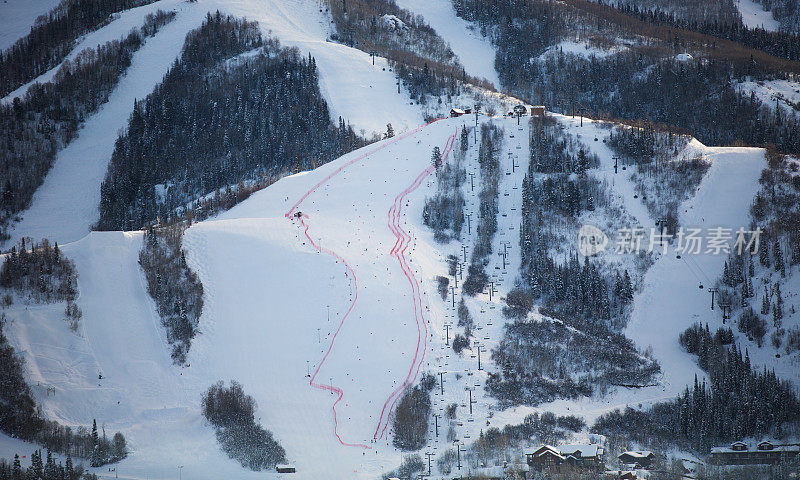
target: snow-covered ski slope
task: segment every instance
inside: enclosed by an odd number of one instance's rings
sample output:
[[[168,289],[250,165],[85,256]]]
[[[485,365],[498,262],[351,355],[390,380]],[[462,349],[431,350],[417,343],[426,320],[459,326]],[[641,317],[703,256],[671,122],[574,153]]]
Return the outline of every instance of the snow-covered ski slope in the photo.
[[[131,29],[141,25],[145,15],[158,9],[175,10],[179,13],[174,21],[164,27],[135,54],[131,65],[105,105],[83,125],[74,141],[58,153],[53,167],[35,194],[29,209],[22,214],[23,221],[14,226],[8,246],[22,237],[47,238],[64,243],[78,240],[88,233],[91,226],[99,217],[100,184],[105,174],[119,131],[125,128],[135,99],[141,99],[152,91],[180,53],[186,34],[201,24],[207,12],[219,11],[258,21],[263,31],[276,37],[285,45],[299,48],[301,52],[315,56],[320,74],[320,88],[328,103],[333,121],[341,116],[359,132],[368,135],[385,131],[388,122],[400,133],[423,123],[421,108],[410,103],[405,90],[398,94],[396,80],[385,59],[377,58],[374,67],[368,53],[328,41],[329,21],[316,2],[299,0],[247,0],[235,1],[207,0],[191,3],[174,0],[162,0],[152,4],[123,12],[108,25],[84,37],[71,55],[121,37]],[[34,80],[42,82],[51,80],[57,67]],[[26,85],[5,97],[4,102],[25,93]]]
[[[736,4],[742,16],[742,20],[745,25],[750,28],[762,28],[768,31],[778,31],[780,26],[778,21],[773,17],[772,12],[765,10],[763,6],[754,0],[738,0]]]
[[[95,416],[110,431],[123,430],[134,452],[119,468],[120,477],[172,478],[176,464],[185,464],[184,474],[193,478],[217,478],[221,475],[252,476],[221,454],[210,426],[204,424],[198,407],[202,391],[219,379],[236,379],[257,399],[262,423],[274,432],[301,473],[297,478],[372,478],[396,465],[400,458],[387,441],[389,413],[402,388],[428,369],[425,354],[431,347],[426,298],[429,280],[414,263],[416,213],[408,218],[404,206],[417,203],[430,183],[430,153],[435,145],[446,151],[457,130],[458,120],[445,120],[354,152],[315,171],[288,177],[218,218],[195,225],[186,232],[187,259],[203,280],[206,296],[201,333],[193,344],[187,368],[173,367],[156,314],[136,261],[142,238],[139,233],[95,233],[62,248],[78,265],[80,296],[77,302],[85,313],[79,336],[70,332],[61,318],[62,305],[12,307],[10,336],[26,359],[26,372],[47,415],[69,425],[88,425]],[[49,386],[55,387],[56,395],[44,394]],[[302,219],[286,214],[300,211]]]
[[[517,282],[520,185],[527,168],[527,128],[510,119],[494,119],[506,129],[501,158],[500,214],[492,251],[499,252],[508,241],[510,266],[503,268],[501,256],[493,255],[487,268],[498,288],[490,300],[487,292],[467,301],[476,320],[476,337],[483,346],[483,371],[477,371],[475,347],[458,357],[447,344],[445,325],[456,323],[451,297],[444,301],[436,293],[435,275],[446,275],[446,255],[458,253],[466,270],[461,241],[438,245],[420,219],[424,199],[437,189],[429,159],[435,145],[448,154],[460,127],[475,121],[473,116],[441,120],[355,151],[318,169],[284,178],[221,216],[193,225],[183,237],[188,261],[204,284],[205,306],[186,369],[172,366],[163,332],[137,263],[141,233],[94,233],[63,248],[78,265],[80,296],[77,302],[84,314],[79,335],[70,332],[62,318],[63,305],[16,305],[8,309],[10,338],[26,358],[26,373],[47,415],[69,425],[88,425],[96,417],[109,432],[124,431],[133,451],[117,468],[122,478],[172,479],[179,464],[187,478],[253,478],[274,475],[248,472],[220,452],[210,426],[202,420],[199,405],[202,392],[215,381],[235,379],[258,401],[260,422],[275,434],[298,469],[297,478],[374,478],[398,465],[402,455],[390,445],[390,412],[404,385],[413,384],[422,372],[443,373],[444,395],[434,391],[435,414],[451,403],[458,403],[457,436],[467,443],[487,427],[516,423],[533,410],[582,415],[589,421],[612,408],[639,405],[674,397],[699,371],[692,357],[679,349],[676,335],[694,321],[720,324],[719,311],[710,312],[708,294],[698,288],[696,274],[716,278],[724,256],[697,256],[691,269],[669,254],[658,259],[645,278],[627,333],[642,348],[650,347],[665,372],[657,387],[613,390],[605,397],[498,411],[483,389],[487,372],[496,370],[488,352],[502,336],[501,299]],[[682,224],[739,227],[744,221],[764,161],[760,149],[702,147],[712,165],[694,197],[684,205]],[[622,176],[613,178],[613,161],[601,141],[609,132],[601,123],[556,116],[571,134],[578,135],[601,160],[601,168],[592,173],[608,179],[625,209],[641,225],[651,220],[634,193],[633,184]],[[437,455],[449,447],[442,420],[438,439],[431,428],[431,451]],[[466,182],[466,213],[477,212],[479,181],[473,191]],[[12,456],[20,446],[8,438],[0,443],[0,457]],[[478,173],[476,146],[467,152],[464,169]],[[463,242],[470,251],[475,233],[475,222]],[[791,365],[778,364],[779,373],[792,378]],[[474,412],[469,415],[468,388],[472,390]],[[45,395],[51,385],[57,394]]]

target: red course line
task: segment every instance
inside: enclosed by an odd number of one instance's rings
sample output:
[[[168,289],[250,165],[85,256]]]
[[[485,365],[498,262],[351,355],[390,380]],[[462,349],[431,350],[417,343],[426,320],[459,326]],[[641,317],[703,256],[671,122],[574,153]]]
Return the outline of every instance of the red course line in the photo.
[[[389,254],[396,258],[411,287],[411,291],[414,304],[414,314],[417,327],[418,338],[414,357],[406,377],[402,384],[393,391],[384,404],[381,413],[373,438],[378,439],[384,436],[389,423],[389,419],[397,401],[403,391],[416,381],[426,351],[428,331],[420,290],[419,282],[409,266],[405,257],[405,253],[412,239],[411,235],[404,231],[400,225],[403,205],[405,198],[419,187],[424,179],[434,171],[435,167],[431,165],[421,172],[413,182],[408,187],[395,197],[393,204],[387,213],[389,228],[396,237],[396,241]],[[442,156],[443,162],[447,161],[457,136],[457,131],[447,139]]]
[[[367,449],[372,448],[364,444],[356,443],[348,443],[342,440],[338,432],[338,422],[336,408],[337,404],[342,400],[344,393],[342,389],[334,386],[316,383],[315,380],[324,363],[333,349],[336,339],[346,320],[354,308],[358,297],[358,283],[353,269],[340,255],[333,251],[322,247],[313,240],[309,233],[310,226],[306,222],[308,215],[295,212],[300,205],[313,193],[324,184],[340,173],[347,167],[420,131],[429,125],[441,119],[436,119],[429,123],[412,130],[383,143],[375,148],[356,157],[345,163],[332,172],[306,192],[286,213],[284,217],[294,222],[295,217],[299,220],[305,236],[311,245],[320,252],[333,256],[337,261],[341,261],[353,279],[355,289],[355,293],[348,308],[331,340],[327,350],[309,381],[311,387],[335,393],[337,398],[332,407],[334,423],[334,435],[342,445]]]

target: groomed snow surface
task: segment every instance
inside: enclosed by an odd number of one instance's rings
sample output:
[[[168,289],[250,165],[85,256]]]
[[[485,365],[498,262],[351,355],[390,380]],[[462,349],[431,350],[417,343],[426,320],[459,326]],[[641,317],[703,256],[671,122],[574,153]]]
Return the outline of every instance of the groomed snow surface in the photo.
[[[160,323],[137,264],[141,233],[94,233],[63,248],[78,265],[80,296],[77,302],[84,312],[79,334],[70,333],[61,316],[63,305],[15,305],[8,310],[11,337],[26,359],[26,372],[46,415],[69,425],[88,425],[94,417],[110,432],[124,431],[133,452],[117,469],[124,478],[174,478],[178,464],[187,478],[254,478],[277,474],[247,472],[219,451],[211,427],[201,419],[199,403],[202,392],[215,381],[235,379],[258,401],[260,422],[281,441],[300,478],[374,478],[398,465],[402,456],[390,444],[389,410],[404,382],[413,383],[418,373],[444,371],[445,395],[434,394],[434,409],[459,402],[459,438],[469,443],[489,421],[494,426],[515,423],[534,410],[584,415],[589,422],[608,409],[674,397],[699,371],[692,357],[679,350],[676,335],[694,321],[720,323],[718,311],[710,312],[708,293],[697,288],[694,270],[714,278],[722,267],[723,256],[697,256],[697,270],[668,255],[660,257],[647,275],[644,290],[637,295],[628,333],[642,349],[649,347],[665,369],[660,386],[634,390],[613,390],[606,398],[557,402],[539,407],[497,411],[482,389],[486,372],[495,369],[484,351],[482,372],[476,370],[475,350],[458,357],[446,344],[445,323],[455,323],[451,302],[439,299],[433,277],[446,273],[445,255],[462,250],[459,242],[437,245],[421,222],[422,200],[436,191],[429,160],[434,145],[447,152],[458,129],[473,118],[446,119],[354,152],[316,170],[287,177],[216,218],[193,225],[184,236],[188,263],[199,274],[205,289],[205,307],[186,368],[173,367]],[[504,241],[510,242],[512,267],[503,270],[495,254],[488,268],[499,290],[491,301],[485,293],[468,302],[479,325],[478,338],[489,349],[499,340],[502,330],[501,299],[518,277],[517,220],[510,209],[517,208],[527,155],[527,129],[511,119],[498,119],[507,134],[501,154],[501,214],[494,249],[499,252]],[[682,224],[739,227],[754,192],[764,156],[760,149],[709,149],[705,152],[713,164],[694,197],[684,205]],[[610,158],[589,140],[609,132],[597,123],[558,116],[571,134],[578,135],[601,156],[600,176],[609,175]],[[619,177],[613,186],[634,218],[647,216],[646,209],[638,209],[631,182]],[[20,447],[7,438],[0,445],[0,457],[10,457]],[[476,212],[478,185],[466,194],[468,212]],[[474,146],[465,159],[466,171],[478,173]],[[432,439],[431,450],[438,455],[449,447],[442,437]],[[474,414],[469,416],[466,387],[473,388]],[[47,386],[55,387],[56,395],[45,395]],[[474,234],[464,237],[469,250]]]

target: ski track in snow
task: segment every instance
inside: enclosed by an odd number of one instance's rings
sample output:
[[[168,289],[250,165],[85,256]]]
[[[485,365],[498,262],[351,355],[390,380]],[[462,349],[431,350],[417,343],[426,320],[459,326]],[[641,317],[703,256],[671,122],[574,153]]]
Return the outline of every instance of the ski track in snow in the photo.
[[[418,332],[414,357],[405,379],[390,395],[384,403],[373,438],[377,440],[384,437],[391,413],[401,393],[416,380],[423,360],[427,344],[428,330],[424,315],[419,283],[408,265],[405,253],[412,238],[400,225],[403,203],[408,195],[419,187],[424,179],[436,169],[431,165],[421,172],[407,188],[397,195],[387,214],[388,219],[387,226],[397,239],[390,253],[398,262],[411,288],[415,319]],[[310,225],[306,222],[310,217],[298,210],[302,203],[322,186],[350,166],[367,158],[381,150],[418,132],[425,127],[419,127],[358,156],[339,167],[305,193],[285,214],[285,218],[292,220],[298,219],[304,235],[311,245],[320,252],[331,256],[344,265],[352,277],[355,288],[355,292],[348,308],[339,324],[321,361],[317,366],[309,382],[312,387],[334,393],[338,396],[332,407],[334,423],[334,435],[342,445],[367,449],[372,448],[362,443],[350,443],[343,441],[339,433],[336,407],[344,396],[344,391],[339,387],[315,382],[319,372],[332,350],[343,325],[352,312],[358,298],[358,281],[354,270],[343,257],[334,251],[320,246],[309,234]],[[442,161],[446,162],[454,145],[456,133],[448,138],[442,153]]]
[[[389,253],[397,259],[411,287],[414,306],[414,313],[418,331],[418,338],[414,358],[409,371],[404,381],[392,394],[384,404],[374,438],[383,438],[387,429],[390,416],[401,393],[416,380],[425,355],[428,335],[428,321],[423,314],[424,308],[422,301],[419,282],[409,266],[405,254],[407,248],[413,237],[400,226],[403,205],[407,196],[418,188],[423,180],[434,171],[435,167],[431,165],[422,172],[411,185],[398,195],[388,213],[389,220],[388,224],[391,231],[397,238],[395,245]],[[453,148],[456,136],[455,132],[448,140],[442,152],[442,163],[446,162]],[[386,419],[381,430],[380,425],[384,418],[384,414]],[[387,412],[387,405],[392,402]],[[424,328],[424,333],[420,330]]]

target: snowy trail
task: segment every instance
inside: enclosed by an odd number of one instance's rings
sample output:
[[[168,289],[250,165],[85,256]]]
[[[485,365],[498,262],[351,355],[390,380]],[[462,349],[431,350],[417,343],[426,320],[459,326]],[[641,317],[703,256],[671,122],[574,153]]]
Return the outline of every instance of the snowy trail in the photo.
[[[298,219],[304,235],[311,245],[320,252],[331,256],[344,265],[349,273],[354,284],[354,292],[350,304],[332,338],[325,354],[309,380],[309,385],[315,388],[332,392],[338,396],[332,407],[334,426],[334,435],[342,445],[370,449],[372,448],[362,443],[348,443],[343,441],[338,431],[338,421],[336,407],[344,396],[344,391],[340,388],[333,385],[327,385],[316,382],[316,378],[332,350],[343,325],[352,312],[358,298],[358,282],[353,268],[336,252],[320,246],[309,234],[310,225],[305,221],[310,217],[297,210],[304,201],[322,186],[338,175],[346,168],[369,157],[383,149],[420,131],[425,126],[421,126],[411,131],[383,143],[379,146],[347,162],[329,174],[303,195],[285,214],[285,218],[292,220]]]
[[[22,214],[22,221],[13,225],[10,239],[5,245],[13,245],[24,236],[36,239],[46,238],[63,243],[77,241],[89,233],[91,226],[99,217],[100,185],[105,175],[119,132],[126,127],[135,100],[143,98],[152,91],[180,53],[186,33],[201,22],[207,12],[195,3],[183,3],[175,19],[147,41],[134,55],[131,65],[105,104],[92,116],[88,118],[73,141],[57,153],[54,165],[33,197],[30,208]]]
[[[396,197],[394,202],[388,213],[389,220],[388,224],[390,229],[397,239],[395,244],[390,253],[399,263],[408,281],[411,288],[415,319],[417,323],[418,337],[414,357],[408,373],[402,384],[395,389],[384,404],[374,438],[383,438],[389,423],[389,418],[402,392],[416,380],[427,349],[428,329],[429,320],[425,318],[424,312],[425,308],[420,293],[420,286],[419,281],[408,264],[410,260],[405,257],[405,253],[413,237],[401,227],[402,208],[407,196],[419,188],[423,180],[436,170],[434,166],[430,165],[416,178],[414,182]],[[446,163],[452,151],[456,137],[456,132],[448,138],[442,153],[442,163]],[[381,429],[381,421],[384,425]],[[390,400],[391,404],[387,410]]]
[[[389,422],[389,418],[400,395],[417,378],[424,356],[427,343],[428,329],[423,312],[424,307],[421,299],[419,282],[408,264],[405,253],[413,237],[400,226],[403,203],[408,195],[417,189],[425,178],[436,169],[430,164],[414,180],[409,186],[396,196],[394,201],[387,213],[388,227],[396,239],[390,253],[398,262],[410,286],[415,320],[417,327],[417,338],[414,356],[405,379],[389,396],[383,404],[373,440],[384,438]],[[298,210],[303,202],[323,185],[329,182],[346,168],[369,157],[377,152],[422,130],[424,126],[418,128],[384,143],[377,147],[343,164],[324,178],[308,191],[286,212],[285,217],[293,220],[297,218],[303,231],[304,236],[315,249],[333,257],[345,266],[354,283],[355,291],[349,306],[333,336],[326,352],[308,383],[315,388],[335,393],[337,398],[333,405],[334,435],[342,445],[371,449],[367,445],[359,443],[350,443],[343,441],[338,431],[338,421],[336,407],[344,396],[344,391],[337,386],[321,384],[315,380],[332,350],[343,325],[352,312],[358,298],[358,283],[355,272],[343,257],[334,251],[320,246],[309,234],[310,225],[306,222],[310,217]],[[455,141],[455,133],[448,138],[442,151],[443,162],[447,161]]]
[[[502,87],[499,77],[494,66],[496,53],[489,39],[481,35],[475,26],[457,16],[452,4],[451,0],[401,0],[397,2],[400,7],[422,16],[436,31],[439,36],[445,40],[456,55],[468,74],[477,77],[484,78],[493,83],[498,90]]]
[[[738,0],[736,4],[742,16],[742,21],[747,27],[752,29],[757,28],[762,28],[768,31],[778,31],[780,26],[779,22],[773,17],[772,12],[765,10],[762,5],[753,0]]]
[[[160,0],[153,3],[123,11],[115,14],[116,18],[111,22],[104,26],[79,38],[75,47],[66,57],[64,61],[73,61],[84,49],[94,49],[111,41],[126,37],[132,29],[137,29],[143,25],[147,15],[155,12],[160,9],[166,11],[174,10],[178,11],[183,9],[184,2],[180,0]],[[63,63],[61,63],[11,92],[0,100],[5,103],[10,103],[15,98],[22,98],[33,83],[43,83],[51,81]]]
[[[677,334],[697,322],[720,325],[719,310],[710,311],[710,295],[707,290],[721,273],[726,258],[725,254],[706,253],[698,255],[682,255],[679,260],[674,254],[663,255],[647,273],[644,290],[636,296],[634,308],[626,334],[642,348],[651,346],[664,371],[664,385],[669,393],[676,395],[693,382],[696,373],[701,379],[704,375],[697,365],[695,357],[684,352],[677,341]],[[758,188],[758,178],[765,165],[761,148],[708,148],[706,154],[712,166],[701,182],[697,194],[683,205],[680,214],[681,225],[687,228],[730,228],[734,233],[740,226],[748,230],[746,214]]]

